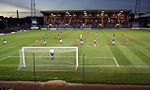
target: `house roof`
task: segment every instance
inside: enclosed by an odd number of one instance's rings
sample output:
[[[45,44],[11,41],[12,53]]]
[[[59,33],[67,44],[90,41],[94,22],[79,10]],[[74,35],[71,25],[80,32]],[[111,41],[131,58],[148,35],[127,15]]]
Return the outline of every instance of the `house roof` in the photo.
[[[150,17],[150,12],[146,13],[140,16],[141,17]]]

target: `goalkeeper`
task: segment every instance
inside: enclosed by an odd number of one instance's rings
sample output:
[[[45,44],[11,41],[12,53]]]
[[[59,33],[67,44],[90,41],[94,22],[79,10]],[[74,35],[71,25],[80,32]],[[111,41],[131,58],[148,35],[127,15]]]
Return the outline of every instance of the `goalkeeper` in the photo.
[[[50,49],[50,56],[51,60],[54,60],[54,49]]]

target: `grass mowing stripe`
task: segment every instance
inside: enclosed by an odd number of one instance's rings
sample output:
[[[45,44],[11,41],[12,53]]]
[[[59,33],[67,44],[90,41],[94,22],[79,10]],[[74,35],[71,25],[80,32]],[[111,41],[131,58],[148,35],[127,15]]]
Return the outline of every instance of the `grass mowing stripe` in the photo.
[[[129,61],[130,59],[130,62],[134,65],[145,65],[143,66],[148,65],[144,62],[137,56],[126,46],[118,46],[119,48],[122,52],[128,59]]]
[[[131,51],[137,56],[141,56],[139,58],[144,62],[149,65],[150,65],[150,56],[147,56],[148,54],[145,55],[145,51],[144,53],[145,50],[141,51],[142,50],[139,46],[139,48],[135,47],[129,47],[131,46],[128,47],[130,50]],[[147,53],[148,53],[148,52],[147,51]],[[150,55],[150,54],[149,54],[149,55]]]
[[[123,51],[119,51],[121,50],[116,46],[110,46],[110,47],[115,58],[117,59],[119,64],[122,65],[132,65],[132,64],[128,59],[122,52]]]
[[[145,55],[145,56],[150,58],[150,50],[148,50],[144,48],[142,47],[144,46],[137,45],[136,46],[132,47],[134,46],[130,47],[129,45],[129,47],[138,51]],[[142,56],[142,55],[141,54],[141,56]]]
[[[113,55],[118,61],[119,64],[122,65],[132,65],[132,64],[128,59],[122,52],[122,50],[121,52],[117,45],[113,46],[112,46],[110,42],[111,41],[110,38],[111,40],[111,35],[107,36],[109,35],[105,32],[104,34],[106,35],[104,35],[107,42],[109,46],[109,48],[110,48]]]
[[[0,50],[0,53],[2,56],[3,54],[6,55],[6,53],[15,52],[13,51],[15,49],[16,50],[16,48],[19,48],[20,47],[20,50],[22,46],[26,45],[30,43],[33,41],[29,40],[25,42],[24,40],[21,40],[21,42],[18,42],[16,45],[12,46],[13,48],[5,48],[6,49]],[[18,53],[19,54],[19,49],[18,52],[15,53]],[[7,52],[5,53],[5,52]]]
[[[145,49],[150,51],[150,46],[149,45],[150,43],[146,44],[143,44],[144,41],[140,40],[137,39],[139,38],[134,39],[134,38],[128,35],[129,41],[129,42],[133,42],[136,43],[132,45],[139,45],[144,47],[142,48],[146,48]]]
[[[18,47],[18,46],[24,46],[20,44],[24,44],[25,42],[26,41],[27,44],[27,41],[26,40],[27,40],[27,39],[19,40],[18,42],[14,42],[12,45],[10,45],[12,48],[1,48],[0,52],[3,52],[3,51],[10,50],[10,49]],[[9,46],[9,44],[7,46]],[[28,40],[30,40],[28,39]],[[6,46],[5,46],[6,47]]]

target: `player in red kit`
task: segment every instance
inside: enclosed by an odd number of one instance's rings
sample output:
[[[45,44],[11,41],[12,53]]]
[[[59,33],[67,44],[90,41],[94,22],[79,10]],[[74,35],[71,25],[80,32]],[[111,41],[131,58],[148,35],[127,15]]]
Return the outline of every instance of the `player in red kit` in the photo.
[[[36,40],[36,46],[38,46],[38,40]]]
[[[125,34],[125,32],[121,32],[121,35],[124,36]]]
[[[126,45],[128,45],[128,38],[126,38]]]
[[[96,46],[97,42],[95,37],[95,39],[93,41],[94,46]]]
[[[89,31],[88,32],[87,30],[86,35],[89,35]]]

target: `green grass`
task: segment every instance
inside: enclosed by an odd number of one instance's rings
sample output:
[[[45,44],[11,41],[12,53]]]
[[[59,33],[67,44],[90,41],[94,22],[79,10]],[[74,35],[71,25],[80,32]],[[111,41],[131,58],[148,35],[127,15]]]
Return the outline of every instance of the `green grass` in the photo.
[[[7,41],[7,45],[3,45],[3,41],[1,40],[0,45],[0,80],[29,80],[45,81],[59,79],[64,80],[69,82],[88,83],[110,83],[135,84],[150,84],[150,31],[140,30],[91,30],[89,31],[89,35],[85,35],[88,30],[63,30],[63,35],[61,36],[63,40],[63,45],[59,45],[59,39],[55,37],[55,34],[57,34],[61,31],[46,31],[42,30],[44,31],[33,31],[21,33],[18,33],[10,35],[6,35]],[[37,76],[35,78],[32,66],[30,71],[26,71],[18,70],[19,61],[19,57],[10,57],[13,56],[19,56],[19,51],[22,47],[33,46],[35,47],[35,42],[37,38],[39,41],[39,46],[43,46],[43,42],[45,37],[46,32],[48,35],[48,46],[52,47],[53,46],[74,46],[74,41],[81,36],[79,35],[83,33],[83,38],[84,44],[83,46],[79,46],[79,66],[77,70],[78,71],[73,70],[67,71],[57,71],[58,67],[56,63],[55,62],[55,67],[45,67],[40,71],[36,71],[35,75]],[[111,46],[111,41],[113,32],[116,36],[116,38],[117,42],[115,46]],[[93,39],[96,38],[97,40],[97,45],[95,48],[93,45]],[[129,45],[125,45],[125,39],[128,38],[129,40]],[[122,31],[126,33],[123,37],[121,34]],[[46,69],[52,70],[50,69],[57,70],[55,71],[46,71]],[[98,36],[95,35],[95,32],[98,32]],[[0,36],[0,39],[2,39],[5,36]],[[61,69],[66,69],[66,67],[62,68],[61,66]],[[45,62],[48,63],[48,61]],[[59,61],[56,62],[59,63]]]

